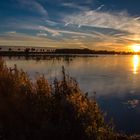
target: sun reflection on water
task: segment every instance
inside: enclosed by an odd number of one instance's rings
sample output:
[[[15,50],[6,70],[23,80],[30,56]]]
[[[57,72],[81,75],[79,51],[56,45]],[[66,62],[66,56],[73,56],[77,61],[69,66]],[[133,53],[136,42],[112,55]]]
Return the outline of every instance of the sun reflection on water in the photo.
[[[133,74],[137,74],[139,65],[139,60],[140,62],[139,58],[140,59],[138,55],[134,55],[133,58]]]

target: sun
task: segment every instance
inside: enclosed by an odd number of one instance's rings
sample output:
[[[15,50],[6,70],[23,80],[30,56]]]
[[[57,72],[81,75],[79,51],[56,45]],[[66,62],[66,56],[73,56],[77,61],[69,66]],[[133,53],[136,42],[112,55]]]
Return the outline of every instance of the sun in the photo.
[[[140,44],[134,44],[136,45],[132,45],[132,48],[134,52],[140,52]]]

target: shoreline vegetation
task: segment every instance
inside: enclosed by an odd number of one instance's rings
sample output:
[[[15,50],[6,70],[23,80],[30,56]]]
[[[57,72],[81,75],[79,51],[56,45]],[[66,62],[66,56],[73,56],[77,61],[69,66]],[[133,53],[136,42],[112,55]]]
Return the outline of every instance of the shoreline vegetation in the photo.
[[[115,132],[113,125],[104,121],[104,117],[103,113],[97,103],[95,99],[91,100],[89,99],[87,94],[83,93],[80,89],[76,80],[67,75],[65,71],[64,67],[62,67],[62,75],[59,81],[56,77],[53,82],[54,83],[49,83],[47,79],[42,75],[38,75],[37,79],[33,82],[30,78],[27,73],[22,70],[19,70],[16,65],[12,68],[8,68],[5,63],[1,58],[0,60],[0,139],[5,140],[32,140],[44,140],[48,139],[53,140],[59,139],[60,140],[136,140],[140,139],[140,136],[129,136]]]
[[[100,54],[106,55],[104,54],[113,55],[136,55],[134,54],[140,55],[140,52],[131,52],[119,51],[121,52],[116,51],[100,50],[91,50],[86,48],[84,49],[62,49],[46,48],[38,48],[40,47],[36,48],[32,47],[33,48],[21,48],[23,49],[17,48],[7,47],[7,51],[6,49],[5,51],[3,47],[0,47],[0,56],[24,56],[28,57],[29,56],[33,57],[40,56],[57,56],[55,57],[64,56],[72,56],[72,57],[74,56],[79,57],[77,56],[82,57],[80,56],[85,57],[97,57],[99,53]]]

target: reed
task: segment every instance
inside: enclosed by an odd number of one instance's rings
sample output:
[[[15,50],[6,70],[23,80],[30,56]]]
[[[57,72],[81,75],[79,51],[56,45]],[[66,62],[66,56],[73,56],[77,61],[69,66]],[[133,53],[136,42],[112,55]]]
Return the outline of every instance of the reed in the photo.
[[[42,75],[38,76],[34,83],[32,81],[27,73],[22,70],[19,70],[15,64],[14,68],[8,68],[5,63],[1,58],[0,63],[0,138],[6,140],[16,139],[19,140],[29,140],[33,139],[36,140],[57,139],[61,140],[65,139],[70,140],[74,139],[81,140],[116,140],[121,138],[123,136],[115,133],[112,126],[105,123],[103,115],[98,105],[95,100],[90,100],[80,89],[77,82],[75,80],[65,73],[64,67],[62,67],[62,77],[59,81],[56,77],[53,83],[49,83],[49,81]],[[123,139],[128,137],[124,136]]]

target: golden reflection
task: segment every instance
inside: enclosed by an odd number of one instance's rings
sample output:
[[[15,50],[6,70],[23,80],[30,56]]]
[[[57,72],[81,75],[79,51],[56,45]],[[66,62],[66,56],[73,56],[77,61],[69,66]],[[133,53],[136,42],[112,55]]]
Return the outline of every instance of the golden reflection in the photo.
[[[137,74],[139,65],[139,60],[140,62],[139,57],[138,55],[134,55],[133,58],[133,73],[136,74]]]

